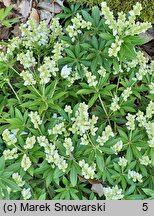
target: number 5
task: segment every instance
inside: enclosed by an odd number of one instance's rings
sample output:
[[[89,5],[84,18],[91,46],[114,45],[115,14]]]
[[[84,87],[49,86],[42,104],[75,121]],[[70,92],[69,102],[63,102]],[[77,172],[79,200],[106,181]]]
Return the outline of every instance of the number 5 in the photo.
[[[147,211],[148,209],[148,203],[143,203],[142,209],[143,211]]]

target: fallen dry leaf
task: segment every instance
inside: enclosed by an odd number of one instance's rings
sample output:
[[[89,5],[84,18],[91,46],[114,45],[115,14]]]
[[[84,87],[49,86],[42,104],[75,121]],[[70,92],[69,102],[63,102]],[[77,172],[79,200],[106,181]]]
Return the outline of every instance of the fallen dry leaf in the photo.
[[[81,183],[82,182],[86,182],[88,180],[82,177],[83,176],[78,175],[78,177]]]
[[[62,7],[57,3],[55,1],[54,6],[54,13],[57,14],[61,12],[62,11]]]
[[[40,19],[42,20],[46,20],[47,24],[49,24],[53,17],[52,13],[48,12],[50,11],[45,10],[41,9],[43,10],[40,10]]]
[[[40,21],[40,17],[38,11],[34,8],[32,8],[32,10],[30,14],[29,19],[35,20],[38,24]]]
[[[79,175],[78,176],[79,180],[82,182],[86,182],[86,181],[90,183],[91,184],[97,184],[101,183],[101,181],[94,179],[86,179],[83,177]]]
[[[38,8],[48,11],[52,13],[54,12],[54,8],[52,4],[48,2],[40,2],[37,6]]]
[[[143,51],[147,53],[149,57],[150,56],[153,60],[154,58],[154,38],[153,40],[149,42],[146,44],[140,46],[143,50]]]
[[[3,2],[6,7],[10,6],[12,2],[10,1],[12,0],[3,0]]]
[[[21,1],[21,2],[19,6],[20,11],[19,11],[22,15],[23,17],[28,18],[29,15],[31,10],[31,1],[29,0],[25,0]]]
[[[103,186],[100,182],[99,184],[93,184],[91,188],[92,191],[98,194],[99,197],[102,197],[104,193]]]
[[[20,26],[21,25],[17,24],[13,27],[15,28],[11,31],[14,35],[15,36],[20,36],[21,34]]]
[[[6,27],[0,27],[0,40],[7,40],[9,38],[10,34],[10,30]]]

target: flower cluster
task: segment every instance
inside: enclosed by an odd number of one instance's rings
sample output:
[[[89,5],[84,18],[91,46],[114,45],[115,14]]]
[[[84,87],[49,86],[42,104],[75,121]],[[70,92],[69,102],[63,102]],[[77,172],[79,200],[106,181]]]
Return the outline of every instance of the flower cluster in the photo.
[[[84,28],[90,29],[92,24],[88,21],[87,23],[85,20],[84,21],[81,15],[77,14],[78,15],[71,20],[73,25],[69,25],[66,29],[66,30],[71,38],[72,41],[74,42],[77,35],[82,33],[82,29],[86,29]]]
[[[95,175],[96,166],[97,165],[93,163],[91,166],[87,163],[86,164],[85,160],[81,160],[80,162],[79,160],[79,165],[82,169],[82,176],[83,174],[84,178],[89,179],[93,179]]]
[[[115,41],[116,42],[112,43],[110,50],[109,48],[109,56],[113,56],[116,57],[121,48],[121,46],[123,42],[123,38],[126,36],[131,35],[131,36],[139,34],[143,32],[144,32],[151,27],[151,24],[147,22],[143,23],[137,22],[138,23],[135,22],[136,18],[136,16],[140,15],[140,11],[142,10],[142,7],[140,3],[136,3],[136,5],[132,8],[134,9],[130,11],[129,14],[128,20],[126,20],[126,17],[124,13],[122,12],[118,13],[118,18],[116,21],[112,13],[106,3],[107,2],[102,2],[101,4],[102,12],[102,16],[103,14],[106,20],[106,24],[108,24],[109,28],[112,29],[113,33],[113,34],[115,37]]]
[[[80,144],[83,145],[88,145],[89,143],[88,137],[85,133],[81,138],[81,140]]]
[[[64,143],[63,144],[66,149],[66,154],[68,155],[74,150],[73,143],[71,139],[72,138],[65,138]]]
[[[137,172],[129,170],[128,173],[128,178],[131,179],[131,177],[133,181],[136,182],[137,181],[142,182],[143,180],[142,179],[142,175]]]
[[[123,157],[119,157],[119,161],[118,164],[122,167],[123,167],[127,166],[128,160]]]
[[[152,139],[148,141],[149,147],[154,148],[154,138],[152,138]]]
[[[150,93],[153,94],[154,94],[154,82],[151,82],[149,86],[150,90]]]
[[[3,139],[6,143],[8,145],[12,145],[16,143],[17,141],[15,134],[10,132],[8,129],[5,129],[2,134]]]
[[[76,112],[75,113],[75,117],[71,118],[72,122],[73,123],[71,128],[68,129],[74,134],[75,134],[75,133],[80,135],[81,136],[85,134],[86,132],[86,131],[90,130],[91,134],[94,135],[98,128],[96,127],[95,126],[96,122],[97,124],[98,117],[97,117],[93,115],[91,120],[89,117],[88,108],[88,104],[87,106],[84,102],[82,103],[80,103],[78,108]]]
[[[25,86],[30,85],[35,85],[36,83],[36,82],[33,77],[33,74],[27,70],[26,71],[22,71],[20,74],[20,75],[23,79],[24,80],[24,84]]]
[[[151,159],[150,161],[149,156],[142,156],[141,160],[140,158],[139,160],[141,164],[146,166],[150,164],[151,164]]]
[[[111,148],[115,153],[117,156],[118,152],[120,152],[121,151],[123,147],[123,143],[121,139],[120,142],[119,140],[116,144],[111,147]]]
[[[109,48],[108,52],[110,57],[114,56],[115,58],[117,56],[119,51],[120,51],[122,43],[123,43],[123,40],[119,38],[121,37],[117,36],[116,35],[115,42],[111,44],[111,48]]]
[[[49,142],[46,137],[42,136],[41,137],[37,137],[37,138],[39,145],[44,147],[44,149],[46,156],[46,161],[47,159],[48,163],[52,163],[53,167],[54,165],[58,166],[58,168],[64,172],[65,172],[68,166],[67,162],[66,161],[63,156],[60,156],[57,149],[56,150],[56,145],[54,144],[49,143]],[[68,151],[72,149],[68,148],[71,146],[67,143],[68,145],[66,146]]]
[[[127,121],[126,125],[128,129],[129,130],[133,131],[135,128],[135,115],[133,115],[129,113],[128,114],[126,117]]]
[[[126,100],[127,102],[127,99],[132,93],[131,87],[129,87],[125,89],[121,95],[121,96],[125,102]]]
[[[47,44],[49,39],[49,29],[46,23],[46,21],[41,21],[39,25],[34,21],[31,19],[27,21],[27,23],[21,25],[20,30],[21,28],[23,44],[26,48],[31,49],[37,45],[39,45],[39,46]]]
[[[24,188],[21,192],[22,195],[24,200],[26,200],[30,199],[32,195],[30,189],[31,188],[26,189]]]
[[[33,52],[29,50],[28,49],[26,53],[21,53],[17,55],[17,60],[21,62],[20,63],[24,66],[25,69],[33,67],[35,67],[36,63],[36,61],[33,55]]]
[[[59,42],[56,42],[54,45],[52,53],[53,53],[52,59],[54,60],[52,61],[58,62],[60,58],[61,60],[62,57],[62,52],[64,48],[63,49],[63,44]]]
[[[52,20],[52,22],[50,28],[50,29],[52,32],[50,37],[53,41],[57,38],[61,37],[63,34],[62,27],[59,22],[59,18],[54,17]]]
[[[61,71],[61,75],[64,79],[68,78],[72,71],[71,67],[70,69],[66,64],[62,69]]]
[[[72,114],[72,109],[70,105],[66,105],[64,111],[68,113],[68,114]]]
[[[5,160],[16,159],[18,156],[18,152],[17,154],[18,149],[16,148],[12,148],[14,149],[9,150],[11,149],[4,150],[3,154],[5,159]]]
[[[61,134],[66,132],[66,130],[64,122],[57,124],[51,129],[53,130],[49,129],[48,131],[49,135],[52,134],[59,135],[57,134],[61,135]]]
[[[106,197],[106,200],[118,200],[123,199],[124,195],[122,193],[122,189],[119,189],[117,185],[116,186],[111,188],[112,187],[107,187],[103,189],[105,197]]]
[[[119,98],[116,94],[115,96],[112,100],[112,102],[110,108],[113,112],[114,112],[120,109],[120,107],[118,103],[119,102]]]
[[[26,140],[26,144],[24,146],[25,149],[32,149],[33,148],[36,141],[35,136],[31,136],[33,137],[27,137]]]
[[[14,37],[11,39],[9,39],[8,43],[9,41],[9,43],[7,47],[7,49],[5,53],[0,51],[0,61],[3,62],[8,62],[14,57],[14,53],[16,49],[19,49],[22,42],[20,38],[18,37]]]
[[[23,171],[27,171],[30,167],[32,163],[31,162],[29,158],[26,154],[24,154],[21,161],[21,167],[25,170]]]
[[[95,75],[91,75],[93,74],[87,70],[89,69],[85,67],[83,67],[84,72],[87,79],[87,81],[89,85],[90,86],[94,86],[95,87],[96,86],[98,82],[97,83],[96,76]]]
[[[97,141],[101,147],[102,146],[106,143],[104,142],[106,142],[110,139],[109,138],[114,136],[114,133],[112,132],[112,128],[108,125],[102,133],[102,135],[100,136],[98,136]]]
[[[53,75],[54,76],[58,75],[56,74],[59,70],[56,63],[53,59],[49,57],[45,57],[44,60],[44,64],[41,65],[38,69],[38,70],[40,73],[40,84],[45,84],[49,82],[50,81],[50,77]]]
[[[146,131],[149,138],[149,139],[153,139],[154,137],[154,122],[148,121],[145,126]]]
[[[38,112],[33,112],[31,111],[29,115],[30,118],[32,123],[34,124],[34,128],[39,128],[39,125],[43,124],[42,123],[42,119],[41,121],[39,114],[38,116]]]
[[[140,128],[141,127],[143,126],[144,128],[146,124],[146,116],[145,118],[144,113],[139,110],[136,114],[136,120],[140,123],[138,124]]]
[[[13,179],[19,187],[23,187],[25,183],[25,181],[23,181],[21,175],[20,177],[19,173],[13,173],[12,176]]]
[[[99,74],[103,77],[107,76],[106,75],[106,71],[107,72],[105,68],[104,68],[102,65],[98,71],[98,75]]]
[[[152,118],[152,116],[154,113],[154,102],[150,101],[150,102],[147,107],[146,110],[146,117],[148,118]]]

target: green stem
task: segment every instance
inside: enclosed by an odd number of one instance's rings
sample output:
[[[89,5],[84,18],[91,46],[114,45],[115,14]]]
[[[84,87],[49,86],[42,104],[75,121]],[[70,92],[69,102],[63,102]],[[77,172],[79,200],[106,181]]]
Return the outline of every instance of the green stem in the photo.
[[[11,69],[19,76],[21,75],[12,67],[9,68]]]
[[[91,140],[91,139],[88,133],[86,133],[89,141],[92,145],[95,150],[95,146]]]
[[[120,80],[120,77],[118,77],[118,80],[116,88],[116,95],[119,87]]]
[[[131,143],[132,135],[132,131],[131,129],[129,139],[129,143]]]
[[[42,98],[42,96],[39,92],[35,87],[33,84],[31,85],[37,94]]]
[[[15,148],[16,148],[23,153],[26,153],[21,149],[23,148],[21,148],[15,144],[13,144]]]
[[[18,96],[12,85],[8,79],[8,82],[7,82],[10,87],[18,100],[21,105],[21,103],[20,98]]]
[[[99,99],[103,109],[107,118],[110,125],[111,126],[110,120],[107,112],[102,100],[100,94],[99,95]]]
[[[57,78],[52,92],[51,97],[52,98],[56,89],[57,83],[58,85],[58,81]]]
[[[38,129],[41,135],[43,135],[43,134],[40,128],[38,126]]]

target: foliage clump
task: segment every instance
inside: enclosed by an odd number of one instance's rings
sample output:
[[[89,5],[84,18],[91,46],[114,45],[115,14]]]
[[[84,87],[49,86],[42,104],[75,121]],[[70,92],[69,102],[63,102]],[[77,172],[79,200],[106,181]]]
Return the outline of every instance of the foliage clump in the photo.
[[[0,51],[0,94],[3,102],[0,104],[1,142],[5,144],[0,161],[0,199],[99,199],[99,192],[94,194],[89,188],[89,184],[96,181],[104,188],[100,199],[145,199],[154,197],[154,122],[153,118],[154,112],[154,80],[153,76],[154,68],[154,62],[145,57],[141,50],[137,49],[135,45],[144,44],[147,40],[138,36],[152,26],[149,22],[144,23],[136,22],[136,17],[140,15],[142,7],[138,2],[129,13],[127,17],[122,11],[116,19],[105,2],[101,2],[101,12],[98,7],[93,7],[91,11],[83,10],[76,14],[65,28],[61,26],[58,18],[54,18],[49,28],[44,21],[38,24],[31,20],[21,26],[22,34],[20,38],[16,37],[12,39],[7,43],[1,43],[5,51]]]
[[[148,0],[113,0],[105,0],[108,6],[113,10],[115,15],[119,14],[118,13],[118,12],[123,11],[126,13],[131,10],[132,7],[135,3],[140,2],[142,4],[143,8],[142,13],[141,11],[140,19],[144,21],[148,21],[154,23],[154,12],[153,14],[154,8],[154,1]],[[82,5],[86,5],[90,7],[90,8],[95,5],[99,5],[102,1],[103,0],[68,0],[68,2],[79,3]]]

